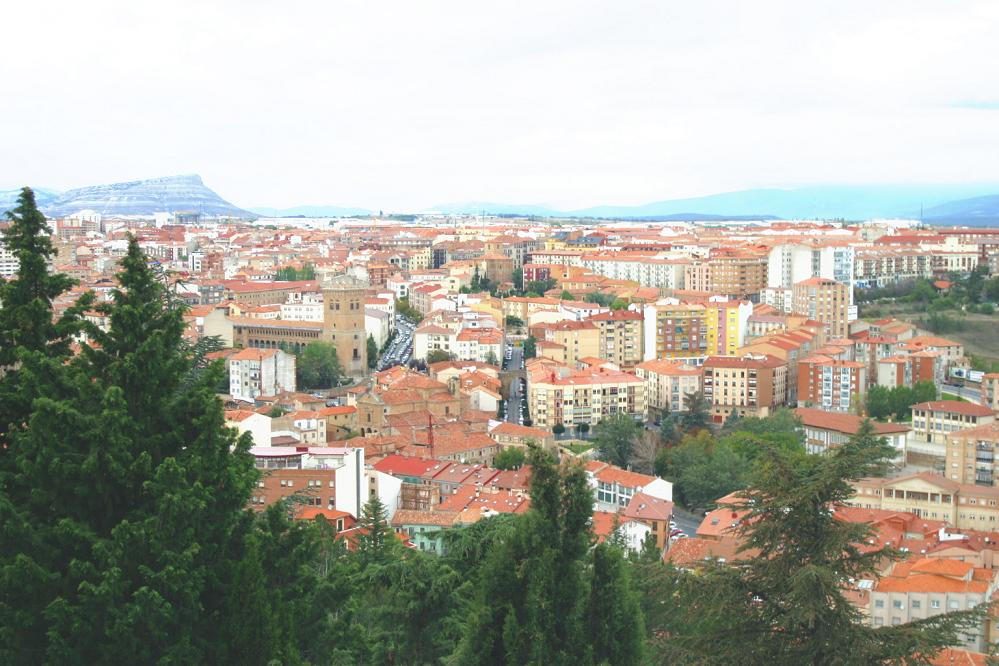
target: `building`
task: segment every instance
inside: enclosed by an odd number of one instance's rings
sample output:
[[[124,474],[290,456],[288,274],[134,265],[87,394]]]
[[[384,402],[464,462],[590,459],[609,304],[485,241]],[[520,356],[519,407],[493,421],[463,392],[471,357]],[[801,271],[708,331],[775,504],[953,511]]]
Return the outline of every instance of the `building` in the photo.
[[[844,338],[848,336],[850,322],[856,318],[856,310],[851,306],[852,294],[850,286],[831,279],[819,277],[812,277],[794,284],[792,288],[792,305],[794,312],[807,315],[810,319],[822,322],[828,325],[828,334],[834,338]]]
[[[788,366],[783,360],[770,355],[746,355],[741,357],[731,356],[713,356],[707,359],[703,366],[703,394],[709,405],[714,422],[722,422],[734,411],[740,416],[766,417],[776,408],[787,404]]]
[[[949,433],[946,437],[947,452],[946,463],[946,474],[950,479],[959,483],[994,487],[999,474],[997,459],[999,452],[999,423],[991,421],[983,425]]]
[[[596,509],[607,511],[618,511],[623,507],[627,507],[635,496],[641,493],[663,501],[672,502],[672,483],[657,477],[630,471],[600,461],[591,461],[587,466],[587,476],[591,486],[595,491]]]
[[[867,388],[866,366],[862,362],[835,359],[819,355],[814,355],[797,362],[797,405],[817,407],[827,411],[847,412],[858,401]]]
[[[598,332],[598,356],[617,365],[624,370],[631,370],[643,360],[644,348],[644,319],[641,312],[630,310],[614,310],[592,316],[587,320],[596,325]]]
[[[951,400],[941,400],[912,404],[912,427],[914,437],[922,441],[940,444],[944,444],[951,433],[974,428],[978,426],[992,423],[995,419],[994,413],[991,409],[975,403]]]
[[[991,568],[977,568],[970,562],[934,557],[920,557],[915,559],[895,563],[887,574],[877,581],[870,595],[868,611],[871,625],[877,627],[899,625],[917,621],[951,612],[971,610],[983,603],[991,601],[997,589],[997,572]],[[987,615],[978,627],[964,631],[961,646],[979,652],[987,652],[991,645],[988,630],[990,619]]]
[[[555,446],[555,440],[551,432],[538,428],[507,422],[502,422],[489,429],[489,436],[503,449],[511,447],[526,449],[529,444],[533,443],[547,450],[553,450]]]
[[[833,413],[822,409],[799,407],[794,411],[801,421],[804,430],[806,451],[810,453],[825,453],[845,443],[859,431],[864,419],[854,415],[845,413]],[[882,423],[871,421],[877,435],[886,439],[899,453],[898,459],[902,460],[905,454],[908,435],[911,429],[907,425],[900,423]]]
[[[702,391],[702,369],[677,361],[664,359],[641,362],[635,369],[636,375],[645,381],[645,394],[649,420],[657,422],[666,414],[688,410],[687,396]]]
[[[628,504],[621,512],[622,516],[632,521],[640,522],[648,526],[655,537],[657,547],[661,550],[665,548],[668,542],[670,529],[669,524],[672,519],[674,506],[673,502],[653,496],[644,492],[636,492],[631,498]]]
[[[367,334],[365,324],[365,299],[367,286],[358,280],[342,274],[333,278],[323,285],[324,316],[322,325],[323,339],[334,345],[345,373],[352,377],[363,377],[367,372]]]
[[[999,373],[988,373],[983,376],[980,388],[983,404],[991,409],[995,412],[999,413]]]
[[[226,359],[229,367],[229,393],[236,400],[251,402],[261,395],[270,396],[285,392],[296,392],[296,357],[279,349],[244,348]]]
[[[956,528],[995,531],[999,528],[999,489],[973,484],[963,484],[938,474],[921,472],[905,476],[886,478],[871,478],[853,482],[854,495],[846,504],[851,506],[914,514],[925,519],[939,520]]]
[[[788,243],[776,245],[769,251],[767,286],[776,290],[783,289],[790,291],[795,284],[812,277],[824,278],[843,283],[850,288],[852,305],[852,289],[854,278],[855,248],[844,241],[831,243]]]
[[[545,341],[552,344],[539,347],[539,355],[543,355],[570,366],[575,366],[580,359],[600,356],[600,334],[597,325],[590,321],[576,321],[564,320],[552,323],[540,325],[536,328],[543,332]]]
[[[543,359],[534,359],[528,368],[528,404],[534,427],[550,428],[560,424],[568,428],[584,423],[590,426],[598,424],[603,418],[617,414],[625,414],[642,421],[646,417],[645,382],[635,375],[624,372],[612,365],[575,371],[556,363],[546,364]]]

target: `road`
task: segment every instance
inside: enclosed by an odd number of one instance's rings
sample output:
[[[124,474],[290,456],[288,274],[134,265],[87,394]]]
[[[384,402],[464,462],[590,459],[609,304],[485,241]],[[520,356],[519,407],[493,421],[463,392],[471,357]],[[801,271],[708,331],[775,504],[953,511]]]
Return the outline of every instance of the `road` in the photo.
[[[981,404],[981,394],[980,389],[968,387],[963,387],[947,384],[942,384],[940,388],[942,393],[944,392],[957,395],[969,401]]]
[[[512,423],[520,423],[520,415],[521,405],[525,397],[520,383],[518,379],[514,379],[510,384],[510,389],[507,402],[506,421]],[[504,354],[503,366],[505,370],[512,371],[523,369],[523,352],[522,348],[514,346],[512,350],[510,361],[506,360]]]
[[[694,537],[699,526],[704,516],[698,516],[675,505],[674,508],[674,520],[677,524],[677,527],[690,537]]]

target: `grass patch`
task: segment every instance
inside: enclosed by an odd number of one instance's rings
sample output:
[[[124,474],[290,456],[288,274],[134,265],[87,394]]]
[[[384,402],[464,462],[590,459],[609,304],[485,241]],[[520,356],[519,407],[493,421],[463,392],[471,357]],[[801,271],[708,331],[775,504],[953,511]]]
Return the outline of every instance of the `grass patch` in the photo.
[[[586,452],[594,448],[594,444],[575,443],[564,445],[565,449],[566,448],[574,454],[577,455],[581,455]]]
[[[961,396],[950,393],[945,392],[941,392],[941,399],[961,402],[968,402],[970,401]]]

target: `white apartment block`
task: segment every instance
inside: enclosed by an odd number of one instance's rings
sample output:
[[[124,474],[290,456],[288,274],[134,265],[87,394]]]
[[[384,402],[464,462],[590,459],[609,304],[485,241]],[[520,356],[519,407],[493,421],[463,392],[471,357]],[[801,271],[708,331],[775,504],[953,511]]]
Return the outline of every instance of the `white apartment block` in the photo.
[[[294,392],[296,388],[296,357],[279,349],[245,348],[229,358],[230,394],[235,399],[251,402],[261,395],[275,395],[283,391]]]

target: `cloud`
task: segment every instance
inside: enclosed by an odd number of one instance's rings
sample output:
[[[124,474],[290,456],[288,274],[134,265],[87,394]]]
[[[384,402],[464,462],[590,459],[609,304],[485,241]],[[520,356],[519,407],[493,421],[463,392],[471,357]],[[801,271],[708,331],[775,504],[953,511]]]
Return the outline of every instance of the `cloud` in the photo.
[[[5,52],[0,71],[9,93],[0,111],[0,187],[31,183],[58,188],[195,171],[223,195],[242,206],[331,203],[397,210],[459,200],[536,201],[571,209],[601,203],[629,204],[750,187],[833,182],[950,182],[995,180],[999,128],[978,100],[999,86],[999,45],[989,31],[999,17],[999,2],[963,2],[633,2],[624,5],[594,1],[385,3],[236,0],[204,3],[57,2],[19,3],[5,10]]]

